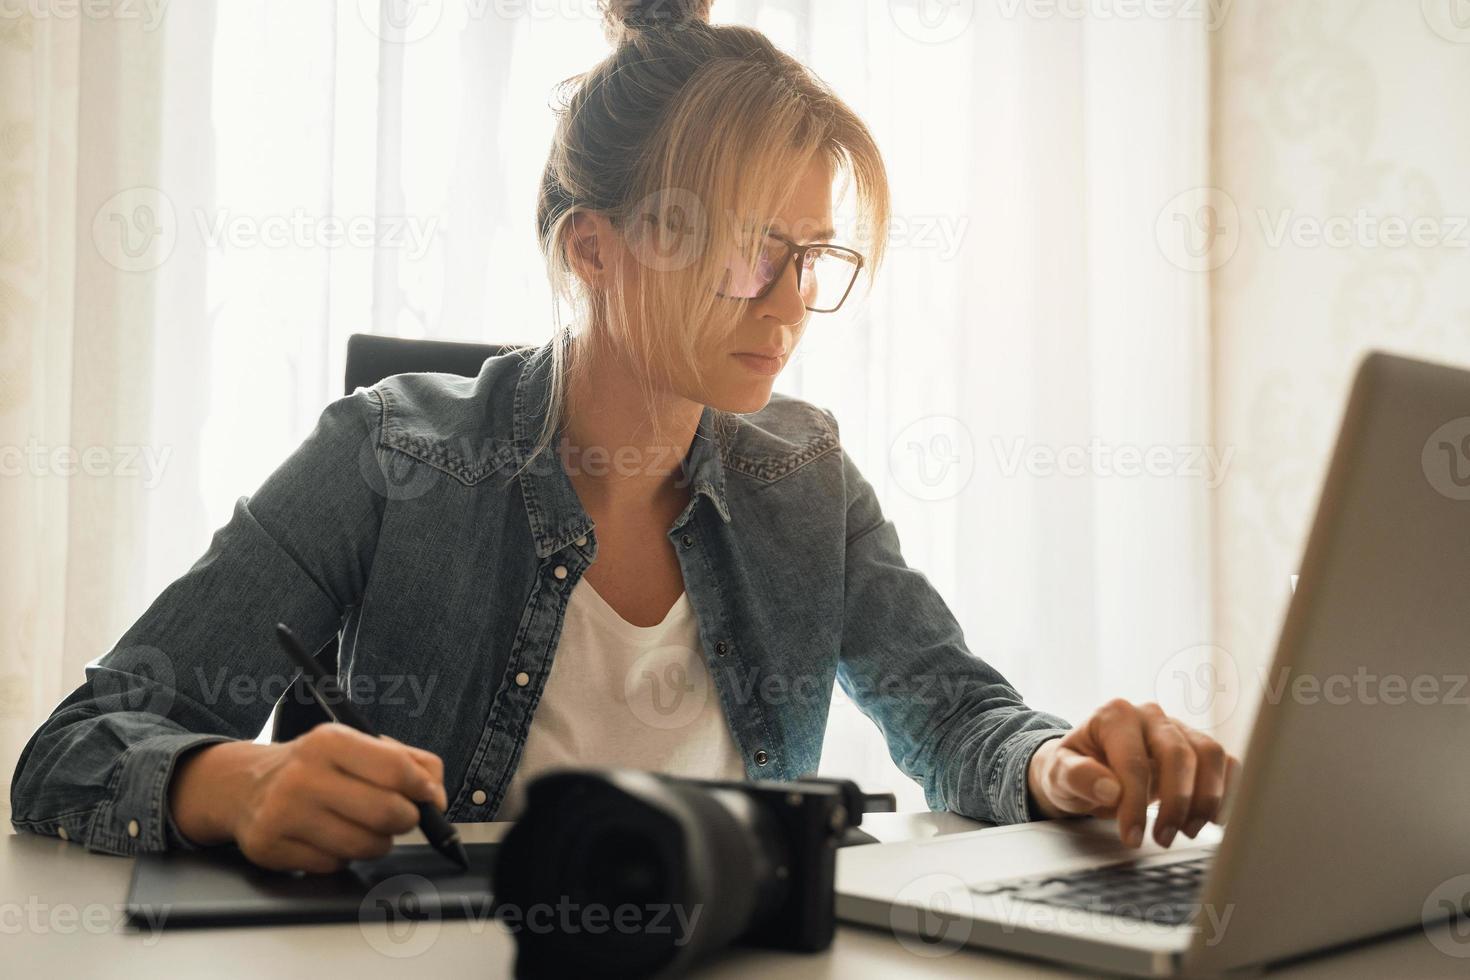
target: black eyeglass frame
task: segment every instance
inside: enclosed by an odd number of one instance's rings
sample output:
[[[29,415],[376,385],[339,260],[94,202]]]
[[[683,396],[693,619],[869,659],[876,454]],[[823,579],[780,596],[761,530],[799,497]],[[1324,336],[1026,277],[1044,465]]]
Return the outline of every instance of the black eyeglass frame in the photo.
[[[779,241],[785,247],[785,256],[771,279],[756,295],[748,297],[729,297],[715,290],[720,297],[746,301],[754,301],[764,298],[783,277],[786,268],[793,258],[797,258],[797,286],[800,291],[804,259],[807,252],[820,249],[841,252],[851,256],[855,259],[852,276],[844,292],[834,306],[824,309],[812,308],[803,304],[807,311],[817,313],[830,313],[839,310],[851,292],[865,263],[864,255],[853,249],[825,242],[817,242],[800,245],[776,232],[767,232],[765,236]]]

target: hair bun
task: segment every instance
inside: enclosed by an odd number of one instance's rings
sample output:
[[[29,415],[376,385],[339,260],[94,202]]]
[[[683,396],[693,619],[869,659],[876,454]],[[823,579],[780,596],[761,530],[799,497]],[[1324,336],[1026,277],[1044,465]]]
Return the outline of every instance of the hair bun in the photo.
[[[682,27],[692,22],[708,23],[710,10],[713,0],[599,0],[603,15],[604,32],[610,42],[616,44],[631,36],[649,31]]]

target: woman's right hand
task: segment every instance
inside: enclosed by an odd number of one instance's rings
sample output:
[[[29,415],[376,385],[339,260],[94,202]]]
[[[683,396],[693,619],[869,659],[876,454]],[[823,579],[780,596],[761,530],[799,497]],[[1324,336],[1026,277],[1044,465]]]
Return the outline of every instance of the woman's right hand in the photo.
[[[323,723],[289,742],[267,744],[239,741],[211,744],[192,752],[179,762],[170,785],[169,802],[176,826],[187,839],[201,846],[234,842],[252,862],[265,868],[325,873],[340,870],[350,860],[383,856],[391,849],[394,836],[414,829],[419,821],[417,800],[447,808],[442,760],[434,754],[387,738],[375,738],[338,723]]]

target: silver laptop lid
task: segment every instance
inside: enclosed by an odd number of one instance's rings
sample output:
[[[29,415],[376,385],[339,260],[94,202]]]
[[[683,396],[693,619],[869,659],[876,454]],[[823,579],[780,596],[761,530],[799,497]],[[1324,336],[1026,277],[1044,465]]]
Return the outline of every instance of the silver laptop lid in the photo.
[[[1275,657],[1251,736],[1231,817],[1202,901],[1231,918],[1220,942],[1193,947],[1188,963],[1203,972],[1271,960],[1411,926],[1428,913],[1445,919],[1470,889],[1470,853],[1470,606],[1470,372],[1377,353],[1366,358],[1357,375]]]

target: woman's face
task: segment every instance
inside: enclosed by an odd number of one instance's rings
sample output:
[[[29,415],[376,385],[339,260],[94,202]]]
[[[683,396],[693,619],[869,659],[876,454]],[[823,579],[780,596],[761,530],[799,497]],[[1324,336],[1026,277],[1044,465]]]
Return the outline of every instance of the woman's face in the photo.
[[[769,402],[775,378],[790,360],[807,321],[806,299],[797,286],[797,263],[789,261],[764,297],[750,300],[732,338],[703,351],[700,356],[701,379],[676,377],[673,384],[676,393],[690,400],[732,413],[754,413]],[[827,161],[819,159],[798,180],[791,200],[784,211],[772,217],[767,230],[798,244],[831,240],[833,223],[831,205],[832,176]],[[749,282],[748,270],[733,270],[722,293],[742,296],[742,289],[754,294],[763,281]],[[776,238],[765,239],[767,260],[760,267],[767,270],[779,267],[786,253]],[[812,276],[805,276],[802,288],[810,293]]]
[[[769,402],[775,378],[788,363],[801,336],[808,316],[807,304],[816,305],[827,277],[806,272],[798,288],[797,263],[789,259],[782,240],[799,244],[830,241],[834,233],[831,203],[833,176],[830,163],[820,157],[796,180],[789,203],[756,231],[771,233],[763,239],[763,257],[753,277],[734,253],[720,293],[724,297],[754,297],[776,269],[782,270],[763,297],[746,299],[743,315],[730,339],[713,339],[697,357],[699,370],[676,369],[668,393],[728,412],[745,414],[758,411]],[[636,295],[650,270],[658,271],[665,257],[658,243],[630,242],[612,229],[605,216],[584,210],[575,214],[573,228],[581,244],[574,252],[591,288],[606,288],[606,276],[618,277],[628,295]],[[850,273],[839,268],[836,275],[850,280]]]

